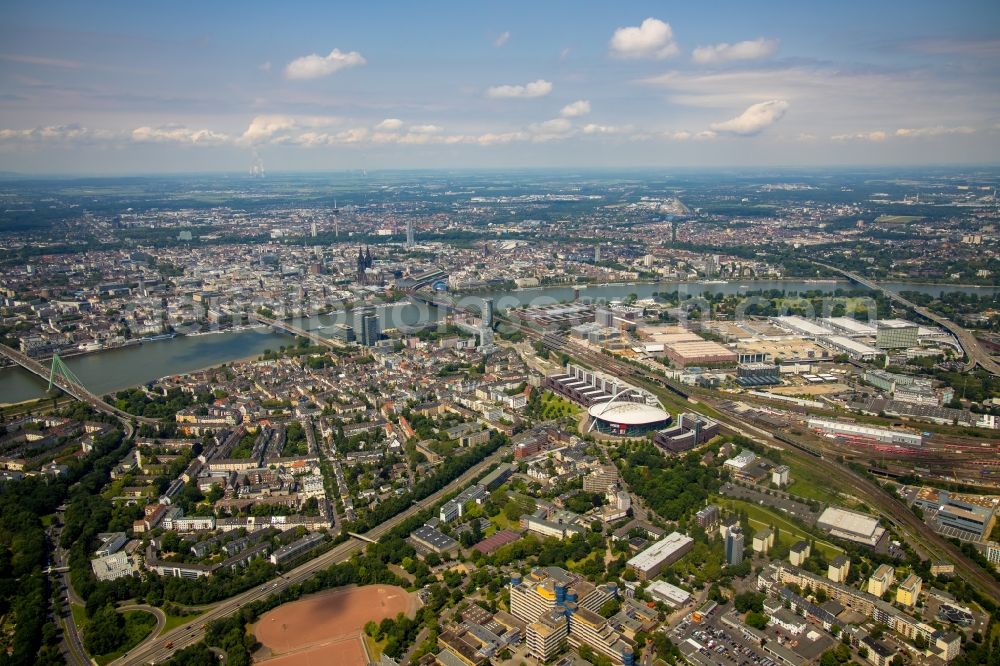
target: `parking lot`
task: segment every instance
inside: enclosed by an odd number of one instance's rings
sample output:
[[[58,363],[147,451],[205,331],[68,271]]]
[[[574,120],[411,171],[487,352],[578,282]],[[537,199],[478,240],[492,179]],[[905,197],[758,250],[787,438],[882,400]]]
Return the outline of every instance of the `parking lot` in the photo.
[[[814,525],[819,514],[815,512],[807,505],[782,495],[770,495],[758,489],[744,487],[728,482],[722,486],[720,491],[722,495],[735,498],[770,507],[797,519],[808,525]]]
[[[704,666],[782,666],[774,660],[761,652],[759,648],[734,631],[720,627],[717,619],[729,608],[723,607],[716,610],[701,622],[694,622],[689,615],[676,627],[669,631],[669,636],[677,645],[689,662],[702,664]]]

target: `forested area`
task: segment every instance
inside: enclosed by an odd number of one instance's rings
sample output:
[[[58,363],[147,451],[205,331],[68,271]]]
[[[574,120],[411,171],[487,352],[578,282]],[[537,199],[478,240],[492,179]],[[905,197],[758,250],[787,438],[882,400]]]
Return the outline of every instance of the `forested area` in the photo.
[[[28,477],[19,481],[5,483],[0,490],[0,614],[13,614],[7,619],[14,627],[10,650],[0,652],[0,664],[6,665],[62,663],[62,658],[56,646],[57,632],[56,625],[48,620],[52,593],[48,576],[43,572],[50,562],[50,545],[41,517],[52,515],[68,496],[75,498],[99,491],[109,470],[125,452],[120,432],[116,430],[95,439],[93,451],[86,457],[68,462],[68,473],[58,477]]]
[[[718,490],[720,483],[717,469],[700,465],[699,454],[689,454],[684,456],[667,458],[650,442],[643,442],[635,445],[620,445],[616,452],[617,460],[622,477],[633,491],[644,499],[646,504],[666,520],[679,520],[704,505],[709,496]]]

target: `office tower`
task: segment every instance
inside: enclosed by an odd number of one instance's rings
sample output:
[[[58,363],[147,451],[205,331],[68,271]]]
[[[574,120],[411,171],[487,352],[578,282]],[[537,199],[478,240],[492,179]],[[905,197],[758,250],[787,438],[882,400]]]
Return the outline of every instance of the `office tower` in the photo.
[[[378,316],[373,310],[359,313],[355,329],[355,333],[358,343],[363,346],[372,346],[376,345],[380,337],[380,332]]]
[[[730,530],[726,538],[725,551],[727,564],[731,566],[740,564],[743,560],[744,546],[744,535],[740,529],[736,528]]]
[[[406,223],[406,247],[410,248],[414,246],[414,236],[412,219],[408,219]]]
[[[494,310],[494,304],[493,300],[489,298],[485,298],[482,303],[481,310],[482,325],[485,327],[491,327],[493,322]]]

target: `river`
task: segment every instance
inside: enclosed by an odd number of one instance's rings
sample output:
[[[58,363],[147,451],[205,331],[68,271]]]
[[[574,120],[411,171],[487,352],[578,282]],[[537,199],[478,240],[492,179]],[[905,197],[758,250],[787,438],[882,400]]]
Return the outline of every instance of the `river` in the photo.
[[[148,382],[167,375],[181,374],[253,356],[289,343],[291,337],[263,328],[205,335],[185,336],[123,348],[65,358],[67,365],[92,392],[101,394]],[[817,290],[827,292],[851,287],[846,281],[813,283],[774,280],[770,281],[731,281],[727,283],[682,283],[670,282],[590,286],[579,291],[581,300],[606,301],[635,294],[640,298],[650,297],[655,292],[679,291],[693,295],[712,293],[734,294],[749,291],[776,289],[791,291]],[[0,403],[18,402],[44,396],[46,382],[19,368],[0,369]],[[574,297],[574,287],[545,287],[540,288],[481,294],[493,298],[498,309],[520,304],[541,304],[569,300]],[[965,287],[942,285],[887,283],[886,287],[897,290],[908,290],[937,295],[944,292],[991,294],[1000,290],[996,287]],[[413,305],[398,304],[389,308],[396,323],[414,324],[429,314]],[[333,323],[350,320],[351,313],[310,318],[304,322],[307,328],[327,336]]]

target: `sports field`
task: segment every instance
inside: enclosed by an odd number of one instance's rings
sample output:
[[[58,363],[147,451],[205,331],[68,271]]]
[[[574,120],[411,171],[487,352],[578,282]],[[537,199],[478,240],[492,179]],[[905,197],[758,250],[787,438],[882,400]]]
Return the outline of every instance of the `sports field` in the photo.
[[[341,588],[282,605],[264,614],[254,626],[254,635],[266,649],[257,657],[271,666],[318,666],[322,664],[335,664],[347,666],[365,666],[367,660],[362,640],[362,629],[369,620],[379,621],[403,613],[412,617],[416,609],[416,599],[402,588],[388,585]]]

